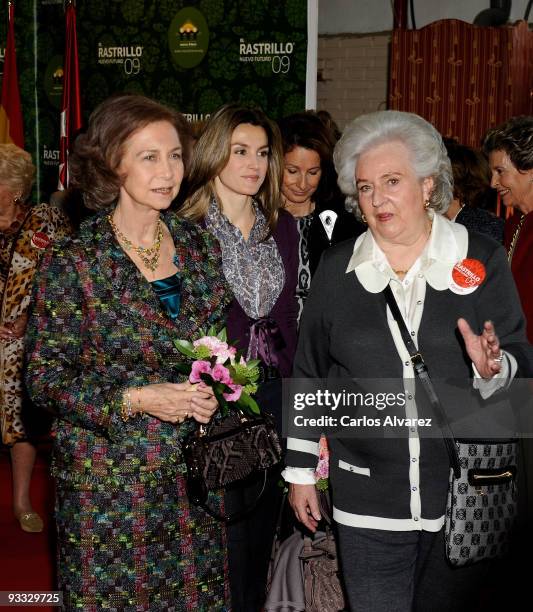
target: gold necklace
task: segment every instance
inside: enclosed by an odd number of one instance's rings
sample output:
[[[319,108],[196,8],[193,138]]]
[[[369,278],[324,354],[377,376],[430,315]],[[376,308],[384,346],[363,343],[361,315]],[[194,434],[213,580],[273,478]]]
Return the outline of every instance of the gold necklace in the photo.
[[[400,270],[392,269],[395,274],[398,275],[406,275],[409,271],[410,268],[406,270]],[[433,221],[434,220],[430,219],[430,226],[428,236],[428,240],[432,230]]]
[[[525,219],[526,215],[522,214],[518,224],[514,231],[508,253],[508,262],[511,263],[514,253],[520,232]]]
[[[153,245],[147,248],[134,245],[117,227],[112,218],[110,213],[107,218],[114,232],[126,250],[132,250],[136,252],[147,269],[153,272],[157,269],[160,255],[160,249],[163,237],[163,225],[160,218],[159,220],[158,218],[155,239]]]

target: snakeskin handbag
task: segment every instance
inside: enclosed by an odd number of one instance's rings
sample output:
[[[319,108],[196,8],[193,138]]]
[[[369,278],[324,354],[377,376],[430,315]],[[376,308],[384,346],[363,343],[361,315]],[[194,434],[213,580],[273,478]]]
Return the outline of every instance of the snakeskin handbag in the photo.
[[[460,468],[460,476],[456,478],[451,470],[445,522],[445,534],[446,554],[449,562],[455,566],[469,565],[479,560],[503,556],[507,551],[517,509],[517,493],[516,482],[518,445],[516,440],[486,441],[468,441],[462,440],[456,442]]]
[[[189,500],[196,505],[202,506],[207,512],[216,518],[229,522],[249,512],[258,502],[263,492],[267,477],[267,470],[280,462],[282,454],[281,444],[272,416],[264,412],[259,415],[247,415],[236,409],[229,409],[228,414],[220,419],[214,419],[206,426],[200,425],[186,437],[182,449],[187,471],[187,490]],[[215,491],[248,478],[257,473],[263,474],[263,486],[256,500],[247,508],[233,516],[221,515],[207,504],[209,490]]]

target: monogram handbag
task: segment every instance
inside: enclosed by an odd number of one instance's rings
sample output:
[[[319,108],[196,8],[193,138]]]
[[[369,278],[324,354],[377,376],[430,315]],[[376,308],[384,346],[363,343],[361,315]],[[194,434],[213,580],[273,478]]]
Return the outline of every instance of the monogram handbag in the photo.
[[[429,373],[422,356],[412,340],[391,290],[388,285],[383,292],[388,305],[397,323],[404,342],[410,354],[415,372],[419,378],[434,410],[437,421],[445,435],[444,439],[449,457],[451,467],[444,529],[446,557],[449,563],[454,566],[470,565],[478,561],[502,556],[507,552],[517,510],[517,487],[516,483],[518,446],[517,440],[455,440],[443,409],[430,378]]]
[[[228,414],[220,419],[212,419],[208,425],[199,425],[196,430],[188,434],[183,445],[182,450],[187,470],[187,490],[189,500],[196,505],[202,506],[207,512],[216,518],[227,521],[233,521],[250,511],[257,503],[263,492],[267,476],[267,470],[280,462],[282,454],[282,450],[278,434],[272,417],[264,412],[259,415],[248,415],[237,409],[229,408]],[[263,488],[252,505],[231,516],[218,514],[207,502],[209,491],[221,489],[245,479],[253,475],[262,473],[264,479]]]
[[[456,567],[471,564],[478,560],[503,556],[508,551],[510,535],[516,515],[517,496],[516,479],[518,446],[516,440],[484,441],[472,441],[460,440],[456,444],[461,472],[458,478],[452,472],[450,477],[445,524],[445,542],[448,561]]]

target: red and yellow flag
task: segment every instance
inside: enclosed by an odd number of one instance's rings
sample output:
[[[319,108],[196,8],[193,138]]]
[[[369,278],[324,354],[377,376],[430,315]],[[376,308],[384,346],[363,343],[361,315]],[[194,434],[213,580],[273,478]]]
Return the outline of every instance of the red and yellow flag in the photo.
[[[14,2],[8,1],[8,30],[6,47],[4,61],[4,70],[2,82],[0,109],[0,143],[13,143],[22,148],[24,147],[24,136],[17,70],[14,31]]]
[[[66,7],[66,37],[64,59],[63,93],[60,120],[60,145],[59,178],[58,189],[62,190],[67,188],[69,183],[68,166],[68,158],[73,138],[82,126],[81,100],[76,26],[76,14],[74,2],[69,1]]]

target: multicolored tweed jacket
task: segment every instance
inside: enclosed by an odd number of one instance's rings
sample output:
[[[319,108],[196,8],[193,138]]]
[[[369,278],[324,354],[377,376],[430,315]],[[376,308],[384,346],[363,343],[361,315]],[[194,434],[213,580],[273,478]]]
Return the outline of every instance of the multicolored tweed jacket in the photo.
[[[151,418],[136,417],[124,423],[120,417],[121,395],[127,386],[182,380],[172,366],[183,359],[172,344],[175,338],[194,338],[212,324],[223,325],[226,308],[233,296],[221,272],[220,248],[214,238],[196,226],[167,212],[163,217],[173,237],[176,249],[176,261],[182,281],[181,310],[176,322],[169,319],[150,285],[118,244],[104,212],[82,223],[78,237],[56,244],[44,257],[34,283],[34,303],[26,338],[28,361],[26,379],[30,394],[36,404],[57,414],[53,475],[80,485],[106,482],[111,486],[169,476],[181,470],[180,441],[193,423],[177,426]]]

